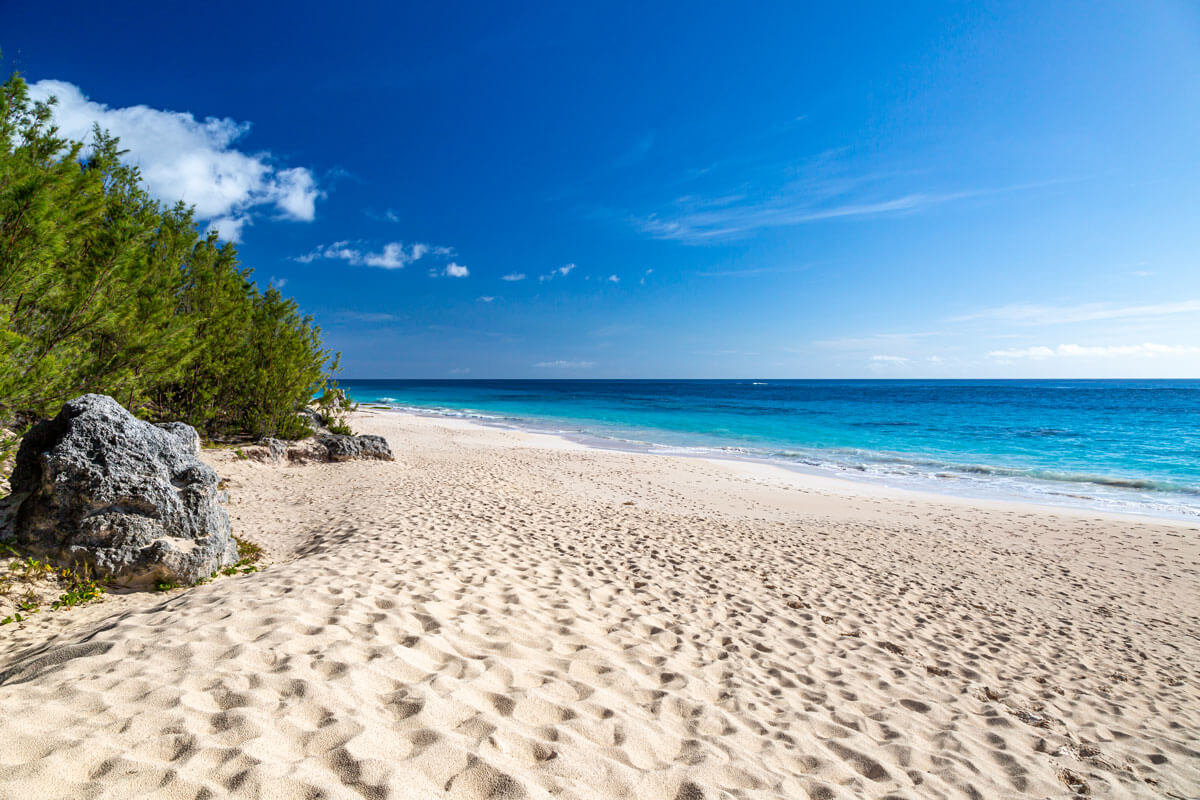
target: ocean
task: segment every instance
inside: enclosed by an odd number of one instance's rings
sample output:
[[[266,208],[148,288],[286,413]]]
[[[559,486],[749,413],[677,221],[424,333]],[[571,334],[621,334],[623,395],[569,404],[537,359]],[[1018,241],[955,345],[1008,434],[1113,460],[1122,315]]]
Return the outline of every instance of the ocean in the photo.
[[[1042,380],[1032,381],[768,380],[345,380],[340,382],[355,401],[413,412],[463,417],[490,424],[563,435],[595,446],[651,452],[762,460],[801,470],[947,494],[1009,499],[1158,516],[1200,518],[1200,380]]]

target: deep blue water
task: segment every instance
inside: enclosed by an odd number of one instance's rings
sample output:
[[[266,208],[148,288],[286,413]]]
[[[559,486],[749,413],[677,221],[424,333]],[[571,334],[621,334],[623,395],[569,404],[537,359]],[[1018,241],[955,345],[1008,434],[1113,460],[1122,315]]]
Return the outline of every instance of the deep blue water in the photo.
[[[1200,381],[850,381],[736,380],[692,381],[519,380],[475,381],[348,380],[340,382],[355,400],[561,434],[615,447],[766,459],[806,469],[955,494],[1028,498],[1040,501],[1155,514],[1200,516]]]

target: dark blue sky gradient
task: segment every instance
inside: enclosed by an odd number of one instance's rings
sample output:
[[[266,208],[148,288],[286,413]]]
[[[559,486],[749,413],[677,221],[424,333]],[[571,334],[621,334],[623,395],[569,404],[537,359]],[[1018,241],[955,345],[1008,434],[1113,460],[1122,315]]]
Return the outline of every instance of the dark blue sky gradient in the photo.
[[[313,172],[320,193],[313,221],[282,219],[268,206],[247,209],[239,249],[262,283],[272,278],[317,317],[351,377],[725,377],[1200,376],[1200,9],[1188,2],[840,3],[253,4],[214,3],[184,9],[170,4],[7,4],[0,32],[5,64],[33,81],[63,80],[112,110],[136,105],[251,123],[235,149]],[[318,255],[336,241],[367,254],[394,242],[446,247],[393,270]],[[469,268],[466,278],[445,275],[450,262]]]

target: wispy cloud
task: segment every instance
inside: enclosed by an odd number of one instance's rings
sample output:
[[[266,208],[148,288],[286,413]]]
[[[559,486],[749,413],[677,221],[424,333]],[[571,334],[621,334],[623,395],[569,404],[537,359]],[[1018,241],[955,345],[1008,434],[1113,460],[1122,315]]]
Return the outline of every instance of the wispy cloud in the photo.
[[[468,267],[452,262],[444,268],[443,274],[449,277],[460,278],[464,278],[469,276],[469,272]]]
[[[1146,319],[1185,314],[1200,314],[1200,300],[1186,300],[1164,303],[1132,305],[1117,305],[1105,303],[1077,304],[1056,306],[1029,304],[1014,304],[985,309],[972,313],[949,318],[946,322],[957,323],[975,321],[1000,321],[1018,324],[1042,325],[1136,318]]]
[[[349,310],[334,312],[333,316],[339,320],[355,322],[372,323],[383,323],[399,321],[405,318],[404,316],[385,312],[369,312]]]
[[[393,209],[389,208],[380,213],[372,209],[367,209],[363,211],[364,215],[373,220],[397,223],[401,221],[400,217]]]
[[[549,272],[539,276],[539,282],[544,282],[559,277],[564,277],[570,274],[576,267],[576,263],[568,263]]]
[[[989,357],[1001,360],[1067,358],[1106,358],[1126,356],[1140,356],[1149,357],[1200,354],[1200,347],[1193,346],[1145,343],[1136,345],[1094,346],[1071,344],[1061,344],[1055,347],[1045,346],[1034,346],[1022,348],[995,350],[988,353]]]
[[[631,166],[643,160],[648,154],[654,144],[655,136],[653,131],[645,134],[636,141],[626,152],[614,159],[613,166],[617,168],[623,168]]]
[[[839,220],[862,219],[914,213],[952,202],[1048,186],[1062,181],[1035,182],[992,187],[939,187],[931,176],[907,170],[863,168],[862,155],[849,148],[835,148],[797,160],[765,161],[753,155],[733,156],[689,175],[689,180],[706,187],[707,191],[692,191],[646,212],[625,215],[635,227],[652,237],[695,244],[741,238],[761,230]]]
[[[910,358],[892,355],[872,355],[870,358],[870,362],[893,365],[901,365],[909,363]]]
[[[190,113],[155,109],[144,105],[116,108],[91,100],[74,84],[55,80],[43,80],[29,85],[30,96],[39,101],[55,96],[58,102],[52,115],[61,135],[77,140],[90,141],[94,124],[120,138],[121,147],[129,151],[128,158],[138,166],[149,193],[171,204],[180,200],[195,207],[197,218],[208,221],[221,238],[236,242],[250,217],[264,207],[272,208],[282,219],[313,221],[316,201],[322,194],[311,170],[302,167],[282,168],[270,153],[244,153],[235,144],[250,131],[250,123],[212,117],[198,120]]]
[[[496,300],[495,296],[481,296],[476,299],[481,302],[490,304]]]
[[[606,280],[613,283],[620,283],[620,278],[615,274],[611,274]]]
[[[761,229],[797,225],[841,218],[867,217],[910,212],[955,200],[985,193],[976,190],[943,194],[911,194],[868,202],[855,202],[823,207],[815,206],[810,199],[800,196],[775,197],[765,201],[742,204],[731,204],[721,208],[685,208],[675,213],[655,214],[636,220],[635,224],[644,232],[656,238],[695,243],[741,237]]]
[[[293,259],[301,263],[310,263],[315,260],[342,260],[353,265],[362,265],[386,269],[399,269],[424,257],[431,249],[429,245],[417,243],[407,248],[400,242],[393,242],[385,244],[382,249],[376,252],[365,251],[347,241],[341,241],[322,246],[310,252]]]
[[[523,273],[510,273],[501,277],[501,280],[506,281],[512,282],[525,280],[527,274]]]
[[[553,361],[545,361],[536,363],[532,366],[536,368],[582,369],[590,368],[595,366],[595,362],[578,360],[557,360]]]

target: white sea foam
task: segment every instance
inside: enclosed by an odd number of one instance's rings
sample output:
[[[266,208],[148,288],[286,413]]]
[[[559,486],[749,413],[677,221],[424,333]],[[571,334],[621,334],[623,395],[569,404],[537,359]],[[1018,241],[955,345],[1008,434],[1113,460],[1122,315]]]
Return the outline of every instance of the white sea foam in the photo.
[[[554,420],[492,414],[473,409],[419,406],[399,404],[393,409],[406,413],[467,419],[488,425],[536,433],[561,436],[579,444],[604,449],[675,456],[730,459],[764,462],[803,472],[960,497],[1031,502],[1041,504],[1175,518],[1200,519],[1200,491],[1151,481],[1113,479],[1101,476],[1021,470],[997,466],[970,464],[955,464],[910,455],[845,448],[775,450],[704,444],[669,444],[631,436],[557,424]]]

